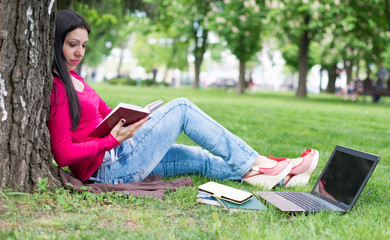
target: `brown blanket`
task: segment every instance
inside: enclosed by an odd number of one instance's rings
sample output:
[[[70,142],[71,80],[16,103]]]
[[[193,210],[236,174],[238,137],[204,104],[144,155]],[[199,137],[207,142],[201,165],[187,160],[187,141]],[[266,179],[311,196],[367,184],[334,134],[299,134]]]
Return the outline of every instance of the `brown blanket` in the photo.
[[[155,175],[147,177],[144,181],[140,182],[130,183],[125,183],[113,185],[105,184],[84,184],[79,180],[71,176],[72,175],[61,168],[59,168],[59,172],[63,183],[65,188],[78,191],[79,192],[87,191],[98,194],[102,193],[111,192],[116,192],[125,194],[129,195],[142,196],[151,196],[156,197],[162,199],[164,194],[167,190],[174,191],[178,188],[184,186],[192,186],[192,181],[190,177],[176,179],[172,181],[168,182],[164,182],[161,175]]]

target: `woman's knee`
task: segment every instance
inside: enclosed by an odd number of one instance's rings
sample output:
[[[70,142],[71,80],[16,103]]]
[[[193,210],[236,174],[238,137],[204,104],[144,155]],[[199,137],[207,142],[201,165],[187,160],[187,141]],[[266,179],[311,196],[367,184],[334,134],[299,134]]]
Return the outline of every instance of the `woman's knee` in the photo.
[[[176,101],[183,104],[183,103],[188,104],[192,104],[192,102],[188,99],[184,97],[179,97],[181,98],[177,98],[172,101]]]
[[[172,99],[169,103],[176,106],[177,105],[193,105],[193,104],[189,99],[182,97],[181,98],[177,98],[173,100]]]

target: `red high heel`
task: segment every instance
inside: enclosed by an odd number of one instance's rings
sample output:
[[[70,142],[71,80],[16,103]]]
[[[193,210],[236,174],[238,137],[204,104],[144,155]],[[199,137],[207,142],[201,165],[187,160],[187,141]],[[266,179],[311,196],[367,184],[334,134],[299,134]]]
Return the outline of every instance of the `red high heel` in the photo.
[[[277,184],[281,181],[289,174],[293,167],[293,164],[287,159],[286,158],[280,159],[269,157],[270,159],[275,160],[278,162],[274,167],[270,168],[252,167],[251,170],[254,171],[258,172],[259,174],[252,176],[244,178],[243,181],[255,186],[260,186],[270,190],[271,189]]]
[[[285,187],[289,187],[301,185],[306,185],[308,182],[318,163],[319,157],[319,153],[317,150],[313,149],[309,149],[309,150],[304,151],[301,156],[303,158],[302,162],[298,165],[292,168],[291,172],[288,174],[292,176],[286,181],[285,186]]]

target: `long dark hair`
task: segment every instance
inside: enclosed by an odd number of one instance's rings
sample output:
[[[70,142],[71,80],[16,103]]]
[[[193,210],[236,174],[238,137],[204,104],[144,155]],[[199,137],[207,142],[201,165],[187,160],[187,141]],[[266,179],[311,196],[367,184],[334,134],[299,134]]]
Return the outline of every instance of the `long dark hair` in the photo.
[[[54,57],[53,61],[52,70],[53,75],[59,77],[62,81],[65,87],[68,99],[69,105],[69,110],[72,122],[72,128],[74,131],[78,127],[80,119],[80,106],[78,96],[74,87],[71,80],[71,77],[66,65],[66,60],[63,51],[63,46],[66,35],[70,32],[77,28],[82,28],[87,30],[89,35],[91,30],[90,26],[86,22],[83,17],[69,10],[57,10],[56,21],[55,33],[54,48]]]

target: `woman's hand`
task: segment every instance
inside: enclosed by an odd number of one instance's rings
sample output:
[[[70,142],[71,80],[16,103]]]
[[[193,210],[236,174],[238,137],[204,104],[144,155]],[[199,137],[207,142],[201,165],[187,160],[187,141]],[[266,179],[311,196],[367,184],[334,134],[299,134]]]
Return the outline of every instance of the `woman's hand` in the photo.
[[[127,139],[133,137],[138,130],[149,118],[149,116],[133,124],[124,127],[124,124],[127,122],[123,119],[121,119],[114,128],[110,132],[116,140],[120,143],[121,143]]]

